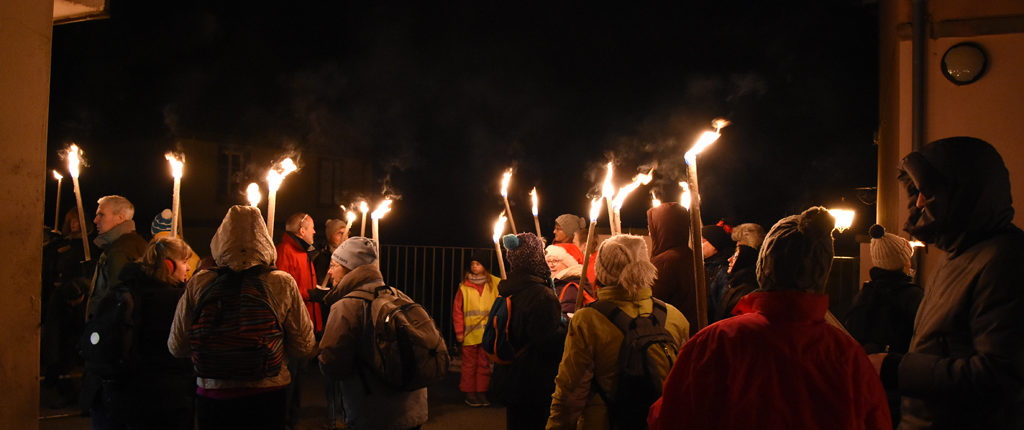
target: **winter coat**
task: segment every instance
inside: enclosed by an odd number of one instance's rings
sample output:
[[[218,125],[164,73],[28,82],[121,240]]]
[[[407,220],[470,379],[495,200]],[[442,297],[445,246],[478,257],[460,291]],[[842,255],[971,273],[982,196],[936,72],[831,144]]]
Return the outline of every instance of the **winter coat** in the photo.
[[[309,245],[291,233],[285,232],[276,248],[277,256],[276,265],[277,269],[282,270],[292,275],[297,285],[314,327],[314,331],[319,334],[323,329],[323,323],[320,304],[310,300],[309,291],[317,287],[317,280],[313,264],[309,257]]]
[[[736,309],[740,315],[711,325],[696,334],[682,348],[678,358],[665,383],[663,395],[651,408],[648,420],[651,430],[684,428],[698,429],[890,429],[891,425],[884,391],[878,377],[860,346],[851,338],[823,321],[829,302],[826,295],[789,291],[754,292],[741,299]]]
[[[501,279],[492,275],[488,275],[488,282],[484,285],[474,284],[465,279],[460,284],[454,300],[452,314],[454,330],[457,339],[461,339],[464,346],[477,345],[481,343],[487,318],[494,301],[498,295],[498,285]]]
[[[854,299],[851,309],[847,313],[844,325],[850,334],[860,343],[867,353],[895,352],[906,353],[913,333],[914,320],[923,294],[922,288],[911,282],[911,278],[901,271],[895,271],[874,267],[869,270],[871,281],[865,283]],[[887,389],[890,411],[893,416],[894,427],[900,421],[900,394],[894,387]]]
[[[263,276],[268,296],[284,332],[285,357],[278,375],[255,381],[245,381],[225,379],[197,378],[197,385],[203,390],[284,388],[291,380],[287,364],[290,359],[300,360],[312,356],[316,347],[312,324],[292,275],[280,270],[273,270]],[[218,266],[238,272],[258,265],[269,266],[276,260],[276,252],[259,212],[244,206],[235,206],[230,209],[211,241],[211,252]],[[189,333],[198,299],[202,292],[217,277],[217,272],[210,270],[202,270],[190,279],[181,298],[178,302],[167,343],[167,347],[175,357],[191,357],[191,352]]]
[[[554,389],[554,381],[564,344],[565,330],[561,323],[559,304],[547,279],[514,271],[507,278],[499,283],[499,294],[503,297],[511,297],[512,305],[508,325],[510,343],[517,349],[525,349],[509,365],[495,364],[492,379],[492,393],[507,404],[534,404],[539,399],[549,399]]]
[[[709,324],[715,322],[723,307],[723,298],[728,288],[728,263],[729,256],[722,253],[717,253],[712,256],[704,260],[705,270],[705,275],[708,298],[708,320]]]
[[[126,264],[137,261],[141,258],[147,247],[147,241],[140,236],[135,230],[134,220],[126,220],[105,233],[95,237],[94,242],[104,251],[97,260],[92,290],[87,307],[87,316],[91,316],[97,309],[100,303],[114,285],[118,282],[121,271]]]
[[[552,399],[551,412],[547,425],[547,429],[575,429],[578,418],[582,415],[582,429],[608,429],[608,417],[605,404],[594,385],[595,381],[605,392],[614,393],[617,382],[618,362],[623,336],[618,327],[597,310],[589,307],[578,310],[570,322],[563,355],[555,381],[556,387]],[[620,286],[607,286],[598,289],[598,300],[615,302],[621,311],[631,317],[652,312],[651,290],[647,288],[637,291],[635,296]],[[689,324],[681,312],[671,305],[667,305],[667,317],[664,326],[681,347],[689,337]]]
[[[913,331],[914,321],[923,293],[922,288],[911,282],[911,278],[901,271],[894,271],[873,267],[869,272],[871,280],[865,284],[855,297],[846,317],[844,325],[852,336],[863,346],[867,353],[892,352],[904,353],[908,351]]]
[[[733,312],[736,305],[742,298],[758,289],[756,277],[756,271],[754,267],[746,267],[738,269],[734,268],[733,272],[729,275],[729,286],[722,298],[720,306],[720,311],[715,321],[725,319],[733,316]]]
[[[913,186],[910,195],[916,200],[918,188],[927,198],[924,209],[913,209],[906,230],[942,251],[940,261],[931,268],[917,315],[909,352],[901,357],[887,356],[882,368],[883,379],[889,385],[897,385],[904,397],[901,429],[930,428],[968,429],[1024,428],[1024,287],[1024,233],[1011,223],[1013,216],[1008,173],[994,149],[986,145],[973,145],[970,138],[952,138],[932,143],[904,158],[901,177]]]
[[[693,252],[690,248],[690,219],[687,210],[677,203],[665,203],[647,211],[647,219],[652,241],[651,262],[657,269],[658,275],[652,288],[653,296],[677,308],[689,322],[698,321],[696,307],[697,306],[695,285]]]
[[[357,290],[374,293],[376,288],[385,285],[379,270],[373,263],[357,267],[343,277],[335,288],[343,297],[332,305],[320,346],[319,360],[321,371],[330,378],[341,381],[342,396],[347,424],[351,429],[396,430],[407,429],[421,425],[428,420],[427,387],[409,392],[393,389],[386,385],[366,365],[363,357],[369,357],[372,339],[368,335],[368,303],[360,298],[347,297],[348,293]]]

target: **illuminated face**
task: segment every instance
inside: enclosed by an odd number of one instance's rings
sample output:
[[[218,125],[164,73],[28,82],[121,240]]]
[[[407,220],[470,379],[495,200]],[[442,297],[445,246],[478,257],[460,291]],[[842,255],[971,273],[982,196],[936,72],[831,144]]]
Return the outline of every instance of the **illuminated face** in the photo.
[[[717,253],[717,249],[704,238],[702,236],[702,250],[703,258],[705,259],[709,258],[713,256]]]
[[[185,282],[191,270],[188,256],[184,259],[174,259],[175,267],[175,271],[171,274],[171,278],[178,282]]]
[[[549,269],[553,272],[557,272],[565,269],[568,267],[563,263],[562,263],[560,259],[554,258],[550,258],[546,260]]]
[[[470,265],[470,272],[475,275],[480,275],[484,273],[484,267],[481,263],[476,261],[472,261]]]
[[[571,239],[565,231],[556,223],[553,231],[554,237],[553,243],[567,243],[571,242]]]
[[[341,244],[344,240],[346,232],[344,228],[339,229],[333,234],[327,238],[330,247],[335,248]]]
[[[296,235],[309,244],[312,244],[315,232],[314,224],[312,218],[308,215],[300,222],[300,226],[296,234]]]
[[[332,284],[337,284],[349,271],[339,264],[332,259],[332,260],[328,269],[328,274],[331,278]]]
[[[94,224],[96,225],[98,234],[103,234],[109,231],[126,220],[124,214],[114,214],[112,209],[109,204],[101,204],[97,209]]]

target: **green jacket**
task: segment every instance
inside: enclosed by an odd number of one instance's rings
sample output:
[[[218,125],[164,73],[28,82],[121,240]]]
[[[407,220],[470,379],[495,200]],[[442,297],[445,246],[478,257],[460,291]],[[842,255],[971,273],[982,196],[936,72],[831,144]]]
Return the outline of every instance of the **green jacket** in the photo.
[[[577,429],[577,420],[581,420],[583,429],[608,429],[608,419],[605,405],[593,386],[594,379],[608,392],[614,391],[617,382],[618,358],[623,336],[619,329],[597,310],[587,307],[576,312],[570,322],[563,355],[556,379],[556,387],[547,424],[548,429]],[[612,301],[625,313],[632,317],[652,311],[651,288],[643,288],[632,295],[621,286],[600,287],[598,294],[598,301]],[[666,329],[675,337],[681,347],[689,339],[689,323],[680,311],[671,305],[667,305]]]

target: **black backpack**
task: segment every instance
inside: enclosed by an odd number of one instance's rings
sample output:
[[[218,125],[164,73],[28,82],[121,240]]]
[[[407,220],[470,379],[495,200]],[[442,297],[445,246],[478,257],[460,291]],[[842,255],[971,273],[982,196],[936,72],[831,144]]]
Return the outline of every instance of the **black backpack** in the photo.
[[[445,342],[432,319],[423,307],[396,288],[381,285],[372,293],[360,290],[351,291],[345,297],[362,300],[367,304],[364,313],[364,339],[370,341],[370,347],[363,349],[362,361],[384,382],[392,388],[405,391],[414,391],[444,378],[447,374],[450,359]]]
[[[204,378],[239,380],[258,380],[279,375],[284,359],[284,331],[268,294],[263,278],[271,269],[264,266],[255,266],[239,273],[226,268],[218,268],[216,278],[201,292],[193,310],[189,336],[193,363],[197,375]]]
[[[135,347],[136,325],[134,318],[136,307],[136,302],[129,288],[124,284],[118,284],[101,300],[94,313],[86,323],[79,341],[79,352],[84,360],[85,370],[104,379],[111,379],[130,373],[135,363]]]
[[[616,429],[638,429],[647,428],[646,420],[650,406],[661,396],[663,384],[678,354],[679,344],[666,328],[667,310],[665,303],[652,297],[652,312],[632,318],[617,307],[614,303],[606,301],[597,301],[587,306],[599,311],[621,331],[624,336],[618,359],[617,386],[615,392],[609,392],[601,387],[595,379],[594,385],[606,404],[611,428]]]

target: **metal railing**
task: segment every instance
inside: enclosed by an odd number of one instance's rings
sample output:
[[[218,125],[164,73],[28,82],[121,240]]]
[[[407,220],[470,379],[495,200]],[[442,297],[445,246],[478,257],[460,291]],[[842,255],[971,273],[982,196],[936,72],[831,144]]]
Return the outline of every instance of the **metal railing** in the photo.
[[[487,255],[488,260],[485,264],[491,272],[495,274],[497,262],[494,249],[476,248],[393,245],[381,245],[380,267],[386,283],[403,291],[428,311],[450,346],[456,344],[452,320],[452,310],[454,297],[474,251]],[[826,289],[830,297],[830,309],[838,318],[843,319],[859,289],[859,258],[838,256],[833,259]]]
[[[380,267],[386,283],[403,291],[419,304],[423,306],[434,320],[450,348],[456,344],[452,318],[452,309],[456,292],[470,261],[471,255],[476,252],[486,255],[488,262],[484,262],[491,273],[496,273],[497,260],[494,249],[449,247],[392,245],[381,245],[380,260]]]

